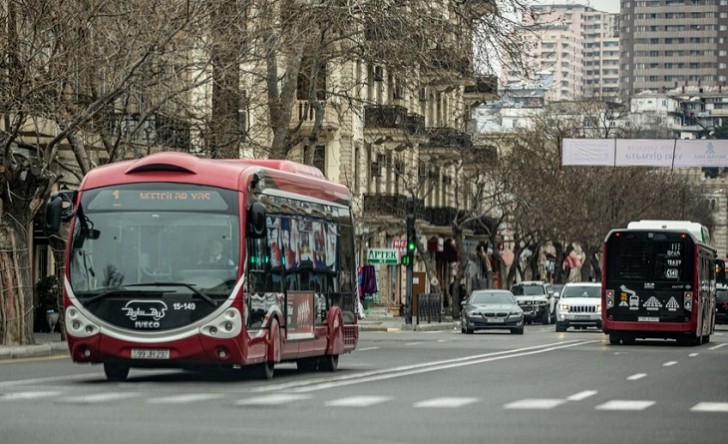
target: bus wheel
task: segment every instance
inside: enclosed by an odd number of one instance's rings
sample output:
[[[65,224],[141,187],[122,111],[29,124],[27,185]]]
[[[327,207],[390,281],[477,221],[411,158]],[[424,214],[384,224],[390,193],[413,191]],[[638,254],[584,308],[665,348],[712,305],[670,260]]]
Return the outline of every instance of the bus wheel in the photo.
[[[275,366],[274,362],[266,362],[261,364],[257,364],[255,369],[256,371],[256,375],[259,379],[268,380],[273,379],[274,375],[274,366]]]
[[[619,345],[620,343],[620,337],[616,335],[612,334],[610,334],[609,337],[609,341],[611,345]]]
[[[338,367],[338,361],[339,355],[332,354],[330,355],[326,355],[320,358],[319,368],[325,371],[336,372]]]
[[[112,363],[104,363],[104,371],[108,381],[113,382],[121,382],[126,380],[130,371],[130,367],[125,365]]]

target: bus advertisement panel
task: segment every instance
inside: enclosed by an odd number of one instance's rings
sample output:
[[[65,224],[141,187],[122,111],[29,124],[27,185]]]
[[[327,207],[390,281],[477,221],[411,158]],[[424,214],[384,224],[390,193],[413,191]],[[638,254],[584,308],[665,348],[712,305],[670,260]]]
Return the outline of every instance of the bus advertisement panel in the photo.
[[[613,229],[606,238],[604,248],[602,295],[602,330],[609,335],[610,343],[633,343],[636,338],[672,338],[686,344],[698,344],[709,341],[714,329],[715,273],[715,250],[697,239],[689,230],[656,229]]]
[[[264,378],[272,378],[275,363],[294,360],[301,368],[337,370],[339,355],[353,351],[358,341],[355,285],[354,238],[349,191],[343,186],[327,181],[318,170],[286,161],[205,160],[187,154],[168,152],[94,169],[84,178],[79,190],[55,195],[47,208],[48,227],[57,229],[61,219],[70,221],[64,290],[64,310],[69,348],[74,362],[103,364],[108,380],[125,380],[132,367],[254,366]]]

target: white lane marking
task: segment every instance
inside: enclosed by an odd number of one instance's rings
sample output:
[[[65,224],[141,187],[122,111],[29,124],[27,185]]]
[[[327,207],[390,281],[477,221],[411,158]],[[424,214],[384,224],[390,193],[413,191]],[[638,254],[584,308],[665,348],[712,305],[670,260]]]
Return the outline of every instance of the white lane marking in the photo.
[[[418,345],[422,343],[421,341],[419,342],[412,342],[403,344],[406,346],[409,346]]]
[[[595,409],[600,410],[618,410],[639,411],[644,410],[649,407],[655,404],[655,401],[637,400],[613,400],[606,403],[596,406]]]
[[[335,377],[327,377],[288,383],[266,385],[252,389],[253,392],[265,392],[287,390],[302,392],[321,390],[336,387],[368,382],[372,382],[416,374],[447,369],[516,357],[526,356],[581,345],[592,343],[599,341],[585,341],[570,340],[554,343],[511,350],[502,351],[440,361],[410,365],[359,373],[359,374]]]
[[[311,395],[291,394],[272,394],[268,395],[239,400],[234,404],[244,406],[274,406],[301,400],[310,399]]]
[[[443,397],[441,398],[436,398],[428,400],[422,401],[417,402],[413,404],[413,407],[418,408],[457,408],[477,402],[480,399],[476,398],[460,397]]]
[[[568,397],[566,399],[570,401],[580,401],[595,395],[599,392],[592,390],[587,390],[575,394]]]
[[[10,386],[30,384],[34,385],[38,385],[47,382],[62,381],[69,380],[84,379],[92,377],[101,377],[105,378],[102,373],[88,373],[84,374],[71,375],[29,379],[0,382],[0,387],[6,387]]]
[[[64,402],[85,404],[88,403],[98,403],[118,400],[130,398],[134,397],[139,396],[139,393],[128,393],[111,392],[107,393],[100,393],[91,395],[77,396],[67,398],[63,399]]]
[[[524,399],[503,405],[505,409],[550,409],[566,403],[567,401],[563,399]]]
[[[224,396],[221,394],[201,393],[203,394],[188,394],[155,398],[149,399],[147,402],[151,404],[180,404],[207,400],[218,399]]]
[[[669,361],[665,363],[664,362],[663,366],[666,367],[672,366],[678,363],[676,362],[678,361]]]
[[[689,354],[689,357],[695,357],[699,355],[699,353],[693,353]]]
[[[728,412],[728,403],[706,402],[701,402],[692,407],[689,411],[706,412]]]
[[[62,393],[58,391],[29,391],[25,392],[7,393],[0,396],[0,401],[24,400],[33,399],[43,398],[47,398],[56,397]]]
[[[728,343],[723,343],[719,344],[709,348],[709,350],[715,350],[725,346],[728,345]]]
[[[355,350],[360,351],[368,351],[373,350],[380,349],[380,347],[375,346],[373,347],[358,348]]]
[[[388,401],[392,399],[392,397],[386,396],[355,396],[353,397],[348,397],[326,402],[325,405],[327,406],[342,407],[368,407],[373,405],[382,403]]]
[[[436,342],[441,343],[447,342],[445,339],[441,339]]]
[[[625,379],[633,381],[641,379],[647,376],[647,374],[645,373],[637,373],[639,374],[635,374],[628,377]]]

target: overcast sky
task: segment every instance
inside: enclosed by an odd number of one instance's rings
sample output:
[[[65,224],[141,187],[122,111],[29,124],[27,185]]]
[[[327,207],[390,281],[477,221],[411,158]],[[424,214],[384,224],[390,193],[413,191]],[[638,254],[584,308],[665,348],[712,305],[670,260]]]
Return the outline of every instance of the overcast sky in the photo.
[[[615,13],[619,12],[620,4],[620,0],[550,0],[534,0],[534,3],[543,4],[579,4],[589,6],[599,11]]]

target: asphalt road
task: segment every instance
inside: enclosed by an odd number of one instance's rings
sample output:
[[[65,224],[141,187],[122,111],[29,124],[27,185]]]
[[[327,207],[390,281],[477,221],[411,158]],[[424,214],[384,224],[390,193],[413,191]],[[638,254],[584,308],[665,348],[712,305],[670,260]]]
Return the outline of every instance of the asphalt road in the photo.
[[[272,381],[260,381],[239,372],[192,372],[165,370],[132,370],[128,383],[106,383],[101,367],[74,365],[66,358],[36,358],[0,362],[0,442],[4,443],[192,443],[196,442],[317,443],[577,443],[726,443],[728,436],[728,328],[722,327],[707,345],[683,348],[670,341],[639,342],[634,346],[612,346],[599,330],[555,333],[552,326],[531,325],[523,336],[492,332],[463,335],[459,331],[407,332],[362,332],[358,351],[340,358],[338,373],[299,373],[292,364],[280,365]]]

